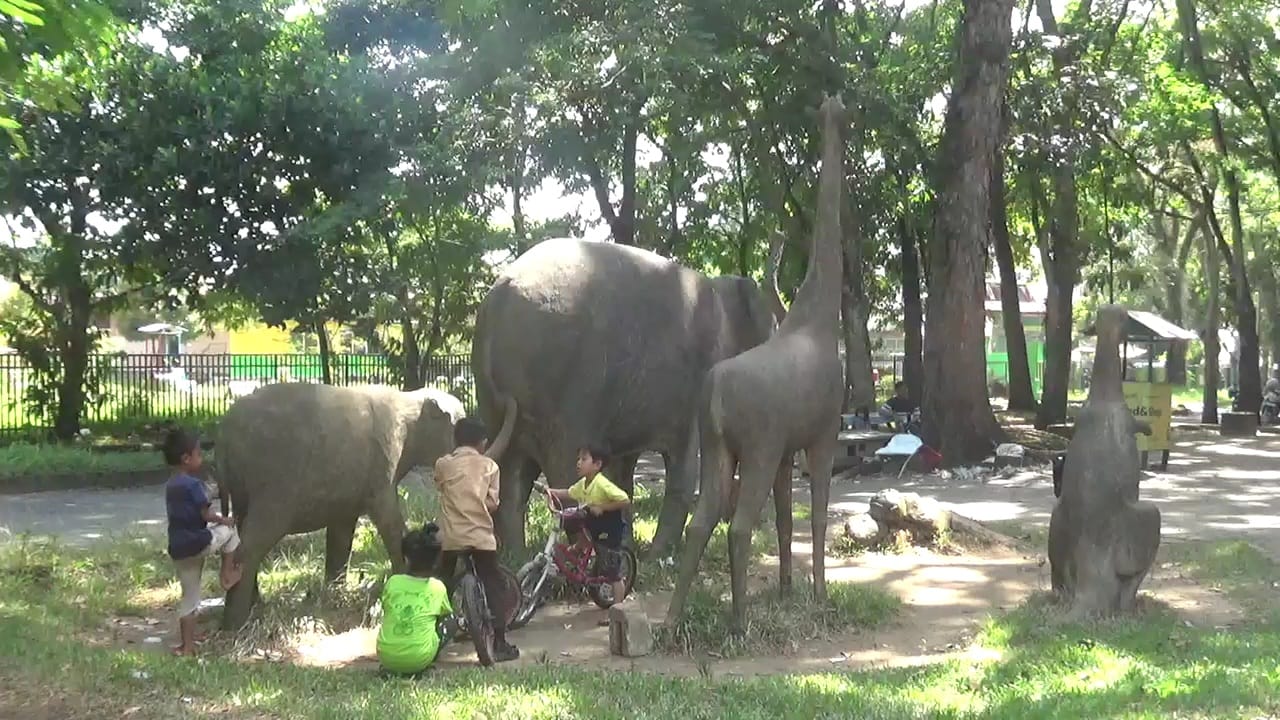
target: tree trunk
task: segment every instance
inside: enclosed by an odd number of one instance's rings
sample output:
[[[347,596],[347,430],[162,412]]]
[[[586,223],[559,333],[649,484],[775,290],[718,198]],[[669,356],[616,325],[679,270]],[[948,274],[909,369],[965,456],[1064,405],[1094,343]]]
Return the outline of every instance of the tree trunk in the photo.
[[[844,412],[871,412],[875,403],[875,390],[872,371],[870,341],[868,329],[870,302],[865,291],[863,261],[864,238],[862,220],[854,205],[852,189],[846,185],[846,201],[843,208],[842,228],[844,233],[843,254],[843,280],[841,290],[842,311],[841,316],[845,350],[845,394],[843,406]]]
[[[1245,245],[1240,206],[1240,182],[1238,174],[1232,163],[1232,156],[1220,112],[1216,106],[1210,106],[1210,117],[1213,140],[1219,156],[1220,172],[1228,194],[1231,228],[1231,251],[1228,258],[1230,265],[1233,305],[1238,333],[1238,400],[1241,410],[1256,413],[1260,408],[1262,387],[1259,358],[1258,320],[1247,273],[1248,253]],[[1192,67],[1205,89],[1212,93],[1217,92],[1206,63],[1198,23],[1198,15],[1195,0],[1177,0],[1176,5],[1183,43]]]
[[[333,385],[332,366],[331,358],[332,356],[332,350],[328,333],[323,320],[317,320],[313,326],[318,337],[319,355],[322,374],[322,382],[327,385]]]
[[[1207,297],[1206,322],[1202,339],[1204,350],[1202,424],[1216,424],[1218,420],[1219,363],[1220,295],[1219,262],[1216,239],[1213,232],[1207,230],[1202,233],[1204,245],[1204,266]]]
[[[1262,316],[1266,319],[1265,334],[1267,340],[1263,368],[1268,377],[1276,361],[1280,361],[1280,291],[1274,266],[1270,263],[1260,264],[1259,281],[1259,294],[1262,307]],[[1265,257],[1260,245],[1255,257]]]
[[[1053,118],[1054,131],[1067,145],[1062,156],[1051,157],[1052,200],[1039,205],[1047,208],[1047,235],[1038,233],[1038,244],[1048,286],[1045,325],[1045,360],[1042,375],[1042,395],[1035,426],[1042,429],[1066,419],[1071,370],[1072,332],[1072,298],[1075,286],[1080,282],[1083,250],[1079,239],[1079,208],[1075,166],[1075,151],[1071,146],[1080,131],[1078,118],[1081,114],[1079,91],[1070,89]],[[1054,16],[1053,4],[1048,0],[1036,0],[1035,6],[1046,35],[1054,36],[1057,46],[1052,50],[1053,68],[1059,76],[1074,74],[1087,44],[1084,40],[1068,37],[1074,30],[1063,32]],[[1085,2],[1073,18],[1071,24],[1082,29],[1088,26],[1092,5]]]
[[[428,358],[433,356],[441,349],[445,337],[444,322],[444,312],[446,281],[442,275],[437,256],[433,256],[430,263],[432,270],[432,309],[430,323],[427,335],[427,346],[426,351]]]
[[[1045,344],[1045,359],[1042,377],[1042,395],[1035,425],[1041,429],[1066,420],[1071,367],[1073,294],[1080,277],[1078,201],[1073,162],[1065,161],[1055,168],[1053,176],[1054,190],[1049,209],[1048,226],[1037,228],[1038,244],[1047,283],[1046,314],[1044,326]],[[1033,203],[1036,207],[1045,207],[1039,186],[1035,184]]]
[[[745,176],[742,157],[743,149],[735,146],[732,152],[731,161],[731,169],[735,192],[739,205],[739,229],[737,241],[737,254],[738,274],[744,277],[750,277],[752,269],[752,252],[751,243],[752,235],[750,231],[752,226],[751,201],[747,193]],[[773,279],[776,294],[776,269],[774,270]],[[776,262],[781,262],[780,255]]]
[[[1231,266],[1234,290],[1233,301],[1238,333],[1238,396],[1240,411],[1256,413],[1260,411],[1263,387],[1260,364],[1260,348],[1257,312],[1247,272],[1247,249],[1245,244],[1240,205],[1240,185],[1235,171],[1229,168],[1224,171],[1228,190],[1233,252]]]
[[[410,391],[422,388],[425,384],[425,380],[422,376],[422,361],[416,329],[412,318],[411,305],[407,287],[402,286],[398,293],[398,298],[400,306],[400,325],[402,338],[401,349],[403,368],[403,389]]]
[[[1002,317],[1008,361],[1009,410],[1033,411],[1037,408],[1032,385],[1026,339],[1020,307],[1019,286],[1008,226],[1004,173],[1004,157],[1001,148],[994,153],[989,193],[990,197],[990,219],[992,240],[1000,275]]]
[[[1045,358],[1042,384],[1042,397],[1035,425],[1042,430],[1052,424],[1064,422],[1067,416],[1067,403],[1070,381],[1070,357],[1073,339],[1072,314],[1075,279],[1071,268],[1065,268],[1059,263],[1046,268],[1047,291],[1045,329]]]
[[[513,93],[511,106],[513,135],[512,142],[512,156],[510,166],[510,184],[512,199],[512,219],[513,231],[518,252],[523,253],[528,247],[529,242],[523,209],[524,184],[526,167],[525,128],[525,109],[524,98],[518,93]]]
[[[70,313],[69,324],[64,325],[66,336],[59,342],[62,352],[62,376],[58,384],[57,408],[54,424],[54,436],[61,441],[69,441],[78,435],[84,413],[87,395],[85,386],[88,374],[90,343],[88,331],[92,308],[85,302],[83,307],[72,307]]]
[[[917,238],[911,227],[909,202],[906,193],[906,179],[904,174],[899,174],[899,186],[903,196],[903,209],[898,219],[899,241],[901,258],[904,348],[903,373],[911,397],[918,400],[923,397],[924,384],[922,355],[924,311],[921,296],[921,272],[917,251]]]
[[[596,124],[584,118],[583,132],[584,136],[582,159],[603,219],[609,225],[614,243],[625,245],[635,245],[635,226],[637,175],[637,149],[640,126],[643,120],[641,113],[644,103],[642,99],[637,99],[628,110],[628,116],[623,129],[620,179],[622,194],[616,211],[610,198],[609,180],[585,137],[596,132]]]
[[[1203,230],[1203,220],[1197,220],[1190,225],[1185,236],[1181,239],[1176,252],[1171,282],[1166,300],[1168,320],[1179,327],[1183,327],[1186,320],[1186,269],[1190,251],[1195,241],[1196,233]],[[1168,354],[1166,370],[1168,378],[1185,377],[1186,367],[1185,348],[1183,353],[1173,352]]]
[[[942,453],[945,464],[953,466],[983,461],[1003,435],[990,406],[986,383],[984,291],[992,162],[998,141],[1001,109],[1010,53],[1012,0],[965,0],[963,14],[957,33],[956,70],[938,153],[938,199],[935,232],[930,251],[931,268],[924,343],[925,389],[922,405],[925,441]]]

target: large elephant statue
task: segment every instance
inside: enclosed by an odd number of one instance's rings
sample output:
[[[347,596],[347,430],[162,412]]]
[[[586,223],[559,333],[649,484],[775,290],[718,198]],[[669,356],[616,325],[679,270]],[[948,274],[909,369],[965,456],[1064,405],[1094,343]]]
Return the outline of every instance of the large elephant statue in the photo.
[[[358,518],[367,514],[376,526],[395,571],[403,568],[400,545],[404,527],[396,485],[415,466],[429,466],[452,449],[452,429],[464,412],[462,403],[449,394],[431,389],[406,392],[383,386],[344,388],[305,383],[285,383],[265,386],[237,401],[223,419],[217,443],[215,469],[224,507],[230,501],[242,541],[237,553],[243,565],[243,580],[229,591],[222,625],[235,630],[246,622],[257,591],[257,573],[266,554],[286,535],[327,529],[325,581],[338,580],[347,565]],[[497,439],[493,449],[499,453],[506,438]]]
[[[697,474],[696,402],[705,373],[715,363],[767,341],[776,324],[764,291],[751,279],[732,276],[710,278],[653,253],[629,246],[569,239],[545,240],[524,253],[498,278],[478,310],[472,352],[479,411],[491,427],[500,427],[511,440],[499,460],[503,472],[497,530],[505,546],[523,547],[525,510],[532,485],[541,471],[553,487],[567,487],[575,478],[576,451],[591,440],[607,443],[614,455],[605,473],[630,494],[635,466],[642,451],[659,450],[666,466],[666,488],[653,549],[660,552],[679,539],[694,497]]]

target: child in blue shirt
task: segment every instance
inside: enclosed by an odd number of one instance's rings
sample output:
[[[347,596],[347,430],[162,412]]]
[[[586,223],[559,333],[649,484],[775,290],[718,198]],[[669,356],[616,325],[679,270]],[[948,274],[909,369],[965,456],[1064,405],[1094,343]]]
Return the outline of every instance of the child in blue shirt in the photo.
[[[214,554],[222,554],[220,580],[224,591],[240,581],[241,569],[233,554],[240,542],[232,519],[214,511],[201,481],[195,475],[202,466],[202,454],[199,439],[192,433],[176,428],[168,433],[162,447],[163,457],[173,473],[165,488],[168,523],[168,552],[173,560],[182,589],[182,598],[178,613],[181,644],[173,649],[176,655],[191,655],[195,648],[196,613],[201,601],[201,577],[205,558]]]

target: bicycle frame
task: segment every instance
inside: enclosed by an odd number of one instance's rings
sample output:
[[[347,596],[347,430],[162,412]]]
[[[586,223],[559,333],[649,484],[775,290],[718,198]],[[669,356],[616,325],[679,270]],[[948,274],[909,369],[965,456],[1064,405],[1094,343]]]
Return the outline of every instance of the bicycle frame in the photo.
[[[548,580],[558,576],[563,578],[569,583],[582,586],[602,585],[611,582],[589,572],[589,568],[596,551],[594,543],[588,546],[588,552],[579,558],[569,555],[574,543],[560,541],[560,535],[563,529],[561,524],[568,514],[549,493],[545,497],[552,514],[558,521],[549,534],[542,550],[537,557],[541,558],[543,566],[543,573],[533,593],[540,593]]]

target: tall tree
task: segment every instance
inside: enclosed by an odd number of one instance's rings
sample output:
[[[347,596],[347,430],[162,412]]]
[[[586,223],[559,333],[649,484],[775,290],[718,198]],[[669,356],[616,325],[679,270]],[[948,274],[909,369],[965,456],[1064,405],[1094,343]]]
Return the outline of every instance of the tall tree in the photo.
[[[1020,291],[1008,221],[1003,141],[1007,127],[1007,104],[1002,104],[1001,142],[997,144],[992,165],[989,194],[991,242],[996,257],[1000,280],[1001,314],[1008,361],[1009,396],[1008,405],[1010,410],[1032,411],[1036,409],[1036,402],[1032,386],[1025,330],[1022,317]]]
[[[993,442],[1003,436],[986,395],[984,289],[992,165],[999,137],[1003,91],[1007,78],[1012,32],[1011,24],[1012,0],[966,0],[956,39],[955,74],[937,157],[938,204],[934,238],[930,246],[931,268],[924,343],[925,387],[923,409],[925,441],[940,451],[948,464],[957,465],[979,461],[990,453]]]
[[[1256,412],[1260,409],[1262,388],[1260,365],[1257,312],[1248,275],[1248,252],[1243,225],[1241,202],[1242,193],[1240,175],[1220,111],[1215,104],[1209,108],[1210,126],[1214,145],[1218,155],[1217,166],[1227,193],[1230,230],[1230,245],[1221,249],[1230,269],[1233,306],[1238,337],[1238,399],[1242,410]],[[1176,6],[1185,49],[1192,69],[1207,89],[1213,88],[1213,80],[1205,56],[1195,0],[1177,0]]]

